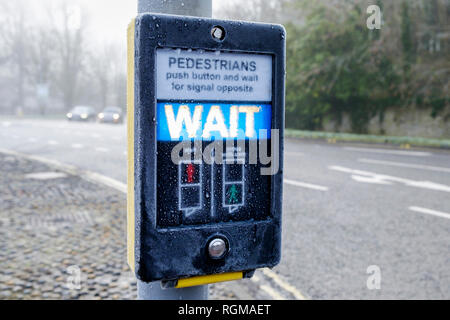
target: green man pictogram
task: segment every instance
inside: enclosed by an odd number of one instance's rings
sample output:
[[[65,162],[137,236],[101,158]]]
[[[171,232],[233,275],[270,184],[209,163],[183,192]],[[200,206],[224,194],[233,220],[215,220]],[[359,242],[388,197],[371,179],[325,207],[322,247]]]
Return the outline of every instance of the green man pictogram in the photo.
[[[229,203],[234,204],[238,202],[239,202],[238,197],[238,191],[236,187],[236,185],[232,185],[229,191]]]

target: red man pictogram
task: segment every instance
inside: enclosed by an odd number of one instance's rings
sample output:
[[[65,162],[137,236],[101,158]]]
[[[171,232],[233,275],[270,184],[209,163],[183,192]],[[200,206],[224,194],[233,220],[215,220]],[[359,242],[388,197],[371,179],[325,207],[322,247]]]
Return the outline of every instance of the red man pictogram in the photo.
[[[194,182],[195,168],[193,164],[188,164],[188,165],[186,169],[187,177],[187,181],[188,183],[192,183]]]

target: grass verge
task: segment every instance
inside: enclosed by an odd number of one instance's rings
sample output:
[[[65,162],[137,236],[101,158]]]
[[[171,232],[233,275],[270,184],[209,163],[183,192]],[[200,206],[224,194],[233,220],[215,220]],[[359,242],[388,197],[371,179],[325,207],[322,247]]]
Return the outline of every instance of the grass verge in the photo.
[[[378,135],[353,134],[347,133],[319,132],[321,131],[308,131],[292,129],[285,129],[285,136],[289,138],[318,139],[326,140],[331,143],[342,142],[353,142],[372,143],[396,145],[404,148],[415,147],[428,147],[450,149],[450,139],[437,139],[413,137],[384,136]]]

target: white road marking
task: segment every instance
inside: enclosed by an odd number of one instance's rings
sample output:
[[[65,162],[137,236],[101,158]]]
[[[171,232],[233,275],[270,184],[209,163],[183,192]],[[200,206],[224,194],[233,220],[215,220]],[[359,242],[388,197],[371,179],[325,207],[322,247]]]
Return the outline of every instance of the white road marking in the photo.
[[[434,171],[448,173],[450,173],[450,168],[424,165],[415,164],[399,162],[387,161],[370,159],[366,159],[362,158],[364,159],[358,159],[359,162],[371,164],[375,164],[391,166],[410,168],[416,169],[420,169]]]
[[[6,127],[10,127],[11,126],[11,122],[7,121],[3,121],[5,122],[2,122],[2,126]]]
[[[361,148],[353,147],[344,147],[343,150],[354,151],[372,153],[388,154],[397,155],[412,156],[423,157],[430,156],[433,155],[429,152],[409,151],[398,150],[382,149]]]
[[[94,133],[90,135],[92,138],[100,138],[101,137],[98,133]]]
[[[108,148],[105,148],[99,147],[94,149],[98,152],[106,153],[110,151]]]
[[[409,210],[421,213],[432,215],[444,218],[450,219],[450,214],[425,208],[412,206],[408,208]]]
[[[37,139],[35,138],[30,138],[29,137],[28,142],[34,143],[37,142]]]
[[[17,135],[12,135],[12,138],[15,139],[19,139],[19,136]]]
[[[384,180],[378,176],[374,176],[368,177],[369,176],[351,175],[352,179],[358,182],[369,183],[373,184],[388,185],[392,185],[392,183]]]
[[[375,181],[379,181],[396,182],[401,183],[407,186],[416,187],[420,188],[433,190],[438,191],[450,192],[450,186],[440,184],[428,181],[419,181],[407,179],[381,174],[371,172],[367,171],[357,170],[349,168],[338,166],[329,166],[328,169],[333,170],[351,174],[353,179],[354,176],[359,176],[359,182],[367,182],[360,178],[365,177],[369,183]]]
[[[306,188],[319,191],[327,191],[330,189],[327,187],[322,186],[306,183],[297,181],[286,179],[284,179],[284,183],[295,186],[299,187]]]
[[[73,144],[70,146],[74,149],[81,149],[85,147],[81,144]]]
[[[49,140],[47,143],[50,145],[59,145],[59,142],[58,142],[54,140]]]

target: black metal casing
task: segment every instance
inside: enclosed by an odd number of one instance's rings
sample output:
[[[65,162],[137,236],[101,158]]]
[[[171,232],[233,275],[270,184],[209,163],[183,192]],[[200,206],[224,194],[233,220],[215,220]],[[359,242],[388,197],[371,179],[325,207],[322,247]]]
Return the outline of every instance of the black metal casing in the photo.
[[[135,35],[135,110],[134,114],[135,182],[135,251],[136,275],[141,280],[147,282],[238,271],[246,271],[264,267],[272,267],[279,263],[281,256],[281,233],[283,154],[285,77],[285,30],[281,25],[274,25],[157,14],[142,14],[137,17]],[[279,129],[279,171],[271,177],[270,215],[266,219],[198,225],[183,225],[175,227],[160,228],[157,224],[157,143],[156,130],[158,121],[156,113],[156,52],[158,48],[194,49],[261,54],[270,54],[273,58],[272,129]],[[224,236],[228,239],[230,250],[224,259],[214,260],[208,257],[206,244],[213,236]],[[214,26],[221,26],[225,31],[227,36],[221,41],[212,38],[211,31]]]

